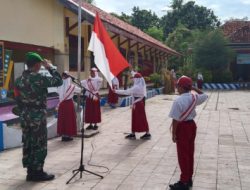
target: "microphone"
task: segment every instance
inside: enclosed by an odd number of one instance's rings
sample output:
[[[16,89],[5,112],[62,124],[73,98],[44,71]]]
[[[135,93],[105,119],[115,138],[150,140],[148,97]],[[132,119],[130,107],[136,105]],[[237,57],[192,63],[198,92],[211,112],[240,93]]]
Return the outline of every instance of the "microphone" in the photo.
[[[63,73],[63,75],[67,76],[65,77],[69,77],[73,80],[71,81],[74,81],[77,79],[75,77],[67,73]]]
[[[75,77],[74,77],[70,75],[67,75],[73,80],[71,81],[75,81]]]

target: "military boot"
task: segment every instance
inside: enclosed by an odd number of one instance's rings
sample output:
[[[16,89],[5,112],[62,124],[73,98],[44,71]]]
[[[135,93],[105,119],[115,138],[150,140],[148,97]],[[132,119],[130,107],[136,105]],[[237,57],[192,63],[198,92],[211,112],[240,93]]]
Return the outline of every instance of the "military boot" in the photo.
[[[32,177],[31,181],[46,181],[53,180],[55,176],[53,174],[49,174],[43,171],[43,168],[42,170],[34,171]]]
[[[26,182],[27,181],[32,181],[33,172],[32,168],[28,167],[27,170]]]

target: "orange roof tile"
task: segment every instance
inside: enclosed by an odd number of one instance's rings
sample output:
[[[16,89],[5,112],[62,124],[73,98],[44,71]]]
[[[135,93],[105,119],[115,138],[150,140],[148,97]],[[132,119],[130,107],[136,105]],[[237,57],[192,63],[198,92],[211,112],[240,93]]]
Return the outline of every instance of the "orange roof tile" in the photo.
[[[222,27],[222,29],[225,35],[229,38],[231,42],[238,43],[249,43],[250,41],[250,32],[249,34],[250,28],[250,21],[227,21]]]

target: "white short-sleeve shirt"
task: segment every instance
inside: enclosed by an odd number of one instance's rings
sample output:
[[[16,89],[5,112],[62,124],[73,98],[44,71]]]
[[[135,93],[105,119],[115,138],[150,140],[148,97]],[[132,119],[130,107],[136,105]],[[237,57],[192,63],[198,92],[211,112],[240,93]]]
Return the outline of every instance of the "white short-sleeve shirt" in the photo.
[[[100,91],[99,90],[101,87],[103,79],[99,77],[94,77],[96,78],[91,78],[84,80],[81,81],[81,85],[86,89],[89,90],[85,92],[85,95],[88,97],[92,97],[94,93],[95,94],[96,94]]]
[[[182,114],[186,111],[191,104],[192,102],[192,95],[189,91],[189,93],[184,93],[182,94],[178,97],[176,99],[173,103],[172,107],[169,114],[169,117],[174,119],[178,121],[180,121],[180,118]],[[204,94],[196,94],[195,95],[197,98],[196,106],[202,104],[206,99],[207,101],[208,95]],[[196,114],[195,107],[185,120],[191,120],[195,118]]]

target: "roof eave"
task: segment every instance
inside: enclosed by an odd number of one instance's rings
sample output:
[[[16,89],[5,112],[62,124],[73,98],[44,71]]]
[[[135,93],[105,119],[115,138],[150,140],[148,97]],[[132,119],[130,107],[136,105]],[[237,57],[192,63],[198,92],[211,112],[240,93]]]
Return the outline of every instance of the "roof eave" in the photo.
[[[168,47],[165,48],[158,45],[159,44],[154,44],[154,43],[128,32],[121,28],[107,21],[104,21],[102,20],[108,28],[109,31],[115,33],[119,34],[123,33],[126,38],[132,39],[141,43],[144,43],[151,46],[156,47],[162,51],[172,55],[180,56],[182,55],[178,52]],[[71,0],[57,0],[61,3],[66,7],[73,12],[77,14],[78,12],[78,4],[75,2]],[[83,11],[82,12],[82,17],[86,17],[86,21],[92,24],[94,23],[95,15],[94,13],[83,7],[81,7]],[[127,32],[127,36],[126,34]]]

